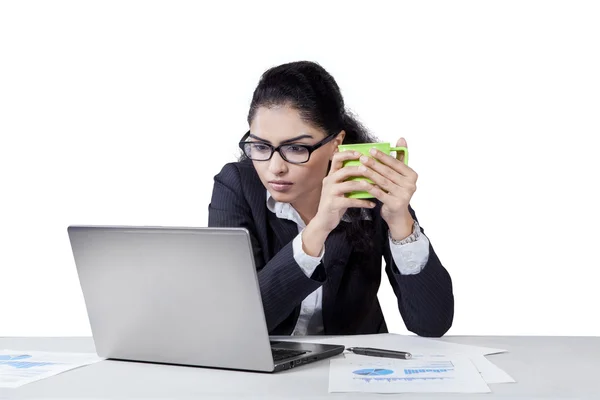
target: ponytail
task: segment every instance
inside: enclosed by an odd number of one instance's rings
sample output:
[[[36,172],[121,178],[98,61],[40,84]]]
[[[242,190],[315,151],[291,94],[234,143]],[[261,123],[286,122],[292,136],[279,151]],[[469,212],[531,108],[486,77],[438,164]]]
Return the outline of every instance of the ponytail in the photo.
[[[351,208],[346,211],[350,221],[346,226],[347,238],[356,252],[363,253],[367,253],[371,252],[374,246],[374,237],[376,233],[373,225],[372,210],[368,209]],[[342,116],[342,128],[346,133],[343,144],[373,143],[377,142],[377,138],[368,132],[368,131],[352,113],[345,111]],[[364,219],[367,214],[371,216],[370,221]]]
[[[344,140],[344,144],[371,143],[376,142],[378,139],[369,132],[350,111],[344,111],[341,118],[341,127],[346,133]]]

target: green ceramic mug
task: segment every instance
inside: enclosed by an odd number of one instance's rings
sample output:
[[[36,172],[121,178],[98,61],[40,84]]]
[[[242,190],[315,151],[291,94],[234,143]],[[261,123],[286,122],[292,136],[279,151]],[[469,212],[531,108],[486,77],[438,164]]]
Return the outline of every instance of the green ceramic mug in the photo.
[[[408,149],[405,147],[391,147],[390,143],[363,143],[359,144],[353,144],[339,145],[337,149],[341,152],[346,151],[356,151],[373,159],[373,156],[369,153],[370,149],[374,148],[388,155],[393,151],[398,152],[400,151],[404,153],[404,163],[408,166]],[[375,197],[368,192],[362,191],[355,191],[346,194],[346,197],[363,199]],[[359,166],[363,164],[358,160],[348,160],[350,161],[345,161],[343,166]],[[373,183],[371,180],[363,177],[353,177],[348,179],[357,181],[366,180],[371,183]]]

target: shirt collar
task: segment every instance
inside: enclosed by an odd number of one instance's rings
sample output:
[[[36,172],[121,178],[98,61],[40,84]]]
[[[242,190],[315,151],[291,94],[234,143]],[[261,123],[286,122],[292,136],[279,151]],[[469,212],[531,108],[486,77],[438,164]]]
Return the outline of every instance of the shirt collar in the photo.
[[[305,227],[305,225],[302,219],[298,213],[290,203],[284,203],[276,201],[272,196],[268,190],[266,192],[266,201],[268,210],[275,214],[279,218],[291,220],[295,222],[300,226]],[[366,220],[370,220],[371,218],[370,213],[365,209],[361,209],[361,219]],[[351,222],[350,218],[346,212],[341,220],[345,222]]]
[[[284,203],[276,201],[267,189],[267,208],[277,216],[277,218],[290,220],[294,222],[303,229],[306,225],[297,211],[290,203]]]

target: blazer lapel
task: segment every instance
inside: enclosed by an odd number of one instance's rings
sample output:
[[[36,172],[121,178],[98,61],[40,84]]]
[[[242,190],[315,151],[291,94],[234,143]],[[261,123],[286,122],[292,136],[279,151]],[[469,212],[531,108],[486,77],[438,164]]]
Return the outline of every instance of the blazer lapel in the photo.
[[[279,218],[273,213],[269,211],[267,211],[269,223],[273,230],[276,245],[275,245],[273,250],[273,254],[275,254],[293,240],[299,233],[298,226],[296,223],[290,220]]]
[[[272,229],[272,234],[274,237],[269,240],[270,250],[272,255],[276,254],[299,234],[298,226],[296,223],[290,220],[278,218],[275,214],[268,210],[267,209],[268,221]],[[289,335],[292,333],[300,314],[301,307],[298,304],[294,309],[291,315],[284,321],[280,325],[276,334]]]

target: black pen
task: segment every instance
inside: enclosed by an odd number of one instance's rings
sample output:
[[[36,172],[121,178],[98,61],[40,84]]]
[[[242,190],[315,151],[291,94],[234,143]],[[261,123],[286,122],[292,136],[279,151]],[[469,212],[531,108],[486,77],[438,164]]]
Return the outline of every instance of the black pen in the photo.
[[[382,349],[369,348],[355,347],[351,347],[346,349],[355,354],[369,356],[390,358],[407,359],[411,359],[412,355],[408,352],[388,350]]]

